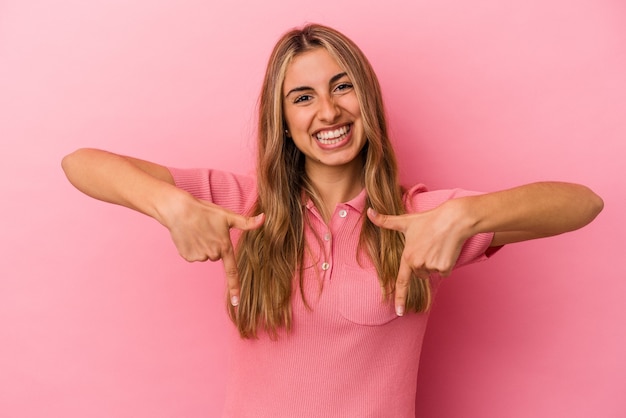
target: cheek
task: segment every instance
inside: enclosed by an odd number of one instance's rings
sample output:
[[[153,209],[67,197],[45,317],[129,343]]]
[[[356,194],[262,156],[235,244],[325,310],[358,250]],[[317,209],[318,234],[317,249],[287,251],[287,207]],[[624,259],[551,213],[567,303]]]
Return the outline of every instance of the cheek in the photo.
[[[352,104],[352,110],[354,116],[355,114],[355,117],[361,117],[361,110],[359,102],[355,99]]]
[[[291,131],[305,131],[308,129],[310,118],[308,117],[306,112],[298,111],[286,111],[285,114],[285,122]]]
[[[351,114],[354,118],[361,118],[361,111],[358,99],[354,93],[344,97],[344,99],[342,102],[342,107]]]

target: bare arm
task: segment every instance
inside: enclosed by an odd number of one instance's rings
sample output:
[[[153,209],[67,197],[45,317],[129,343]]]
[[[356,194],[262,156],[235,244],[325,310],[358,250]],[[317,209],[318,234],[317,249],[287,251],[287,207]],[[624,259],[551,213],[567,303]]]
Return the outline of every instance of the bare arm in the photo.
[[[175,187],[174,180],[166,167],[153,163],[100,150],[90,149],[80,149],[62,159],[62,166],[68,179],[77,189],[94,198],[107,202],[122,205],[152,217],[169,229],[173,241],[182,257],[188,261],[223,260],[232,305],[238,305],[239,280],[234,253],[229,231],[233,227],[244,230],[258,228],[264,221],[263,215],[252,218],[239,215],[211,203],[196,199],[188,193]]]
[[[69,181],[80,191],[96,199],[128,207],[154,218],[167,227],[167,221],[164,216],[166,206],[165,202],[182,197],[182,192],[174,186],[174,181],[168,169],[161,165],[96,149],[80,149],[63,158],[62,167]]]
[[[465,236],[471,236],[481,232],[495,232],[492,247],[520,241],[551,236],[578,229],[590,223],[603,209],[603,200],[586,186],[568,183],[543,182],[526,185],[503,191],[449,201],[451,205],[459,205],[460,217],[467,220]]]
[[[405,235],[406,242],[396,283],[396,308],[399,315],[403,314],[407,288],[412,274],[425,279],[431,273],[437,272],[445,276],[449,274],[454,266],[464,243],[471,236],[484,232],[495,232],[491,246],[498,246],[514,242],[555,235],[580,228],[592,221],[604,207],[602,199],[585,186],[567,183],[546,182],[526,185],[503,191],[482,195],[449,200],[437,208],[426,212],[397,216],[381,215],[368,210],[369,219],[378,226],[399,231]]]

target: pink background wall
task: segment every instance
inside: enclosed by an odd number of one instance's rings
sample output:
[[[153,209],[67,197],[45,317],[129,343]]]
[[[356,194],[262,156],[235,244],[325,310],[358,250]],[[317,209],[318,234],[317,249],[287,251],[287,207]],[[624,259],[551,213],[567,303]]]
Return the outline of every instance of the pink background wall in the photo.
[[[215,417],[221,409],[228,351],[224,335],[231,331],[223,311],[222,278],[219,264],[188,264],[178,257],[166,231],[154,221],[127,210],[93,201],[73,190],[60,170],[61,156],[81,146],[99,147],[180,167],[209,166],[245,173],[251,169],[255,104],[266,59],[276,38],[287,29],[311,20],[332,25],[350,35],[370,57],[383,85],[393,132],[407,182],[423,181],[433,188],[456,187],[489,191],[543,179],[563,180],[586,183],[605,198],[606,209],[591,226],[568,235],[507,247],[490,262],[458,270],[439,293],[425,343],[417,400],[420,417],[626,417],[626,283],[625,252],[626,108],[626,7],[622,0],[435,0],[366,2],[354,0],[232,2],[143,0],[4,1],[0,2],[0,177],[2,197],[0,227],[0,417],[135,417]]]

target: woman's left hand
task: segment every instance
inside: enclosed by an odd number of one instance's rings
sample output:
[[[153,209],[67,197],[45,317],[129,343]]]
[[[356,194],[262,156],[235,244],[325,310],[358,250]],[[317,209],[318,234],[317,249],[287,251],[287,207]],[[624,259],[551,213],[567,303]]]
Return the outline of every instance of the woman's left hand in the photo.
[[[448,276],[454,267],[461,251],[463,244],[468,237],[463,231],[463,226],[453,211],[445,204],[437,208],[426,212],[400,215],[399,216],[378,214],[370,207],[367,212],[369,218],[376,226],[401,232],[405,237],[405,247],[402,254],[395,289],[395,306],[396,312],[400,317],[404,314],[407,295],[410,281],[412,274],[421,279],[429,279],[431,273],[436,273],[442,276]]]
[[[429,211],[397,216],[377,214],[370,208],[368,212],[369,219],[377,226],[398,231],[404,234],[406,240],[396,283],[395,304],[398,315],[403,315],[411,274],[426,279],[432,273],[438,273],[444,276],[449,275],[456,263],[464,243],[470,236],[483,232],[494,232],[491,246],[498,246],[521,241],[560,234],[580,228],[592,221],[601,211],[604,204],[601,198],[584,185],[557,182],[540,182],[487,194],[452,199]]]

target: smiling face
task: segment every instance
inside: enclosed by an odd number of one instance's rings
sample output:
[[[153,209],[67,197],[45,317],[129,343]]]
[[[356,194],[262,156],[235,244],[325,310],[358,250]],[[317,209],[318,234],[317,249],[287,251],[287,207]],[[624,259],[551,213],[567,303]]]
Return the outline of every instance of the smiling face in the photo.
[[[296,56],[287,67],[283,88],[283,108],[289,136],[293,139],[296,146],[305,156],[305,168],[310,179],[326,170],[344,170],[350,174],[361,171],[363,163],[358,156],[366,142],[361,117],[359,102],[351,80],[344,70],[338,64],[334,58],[323,48],[317,48]]]

